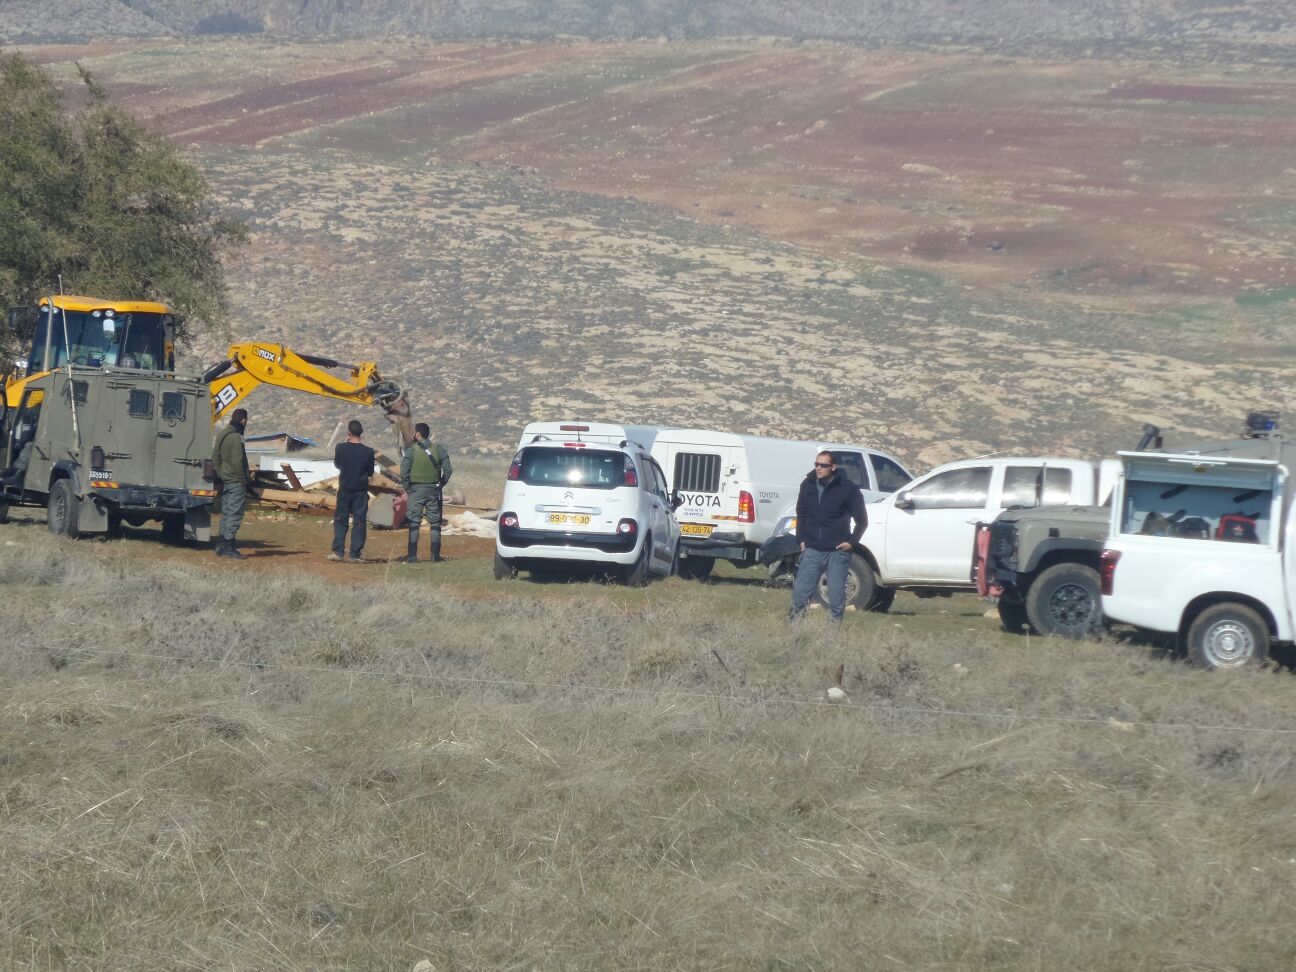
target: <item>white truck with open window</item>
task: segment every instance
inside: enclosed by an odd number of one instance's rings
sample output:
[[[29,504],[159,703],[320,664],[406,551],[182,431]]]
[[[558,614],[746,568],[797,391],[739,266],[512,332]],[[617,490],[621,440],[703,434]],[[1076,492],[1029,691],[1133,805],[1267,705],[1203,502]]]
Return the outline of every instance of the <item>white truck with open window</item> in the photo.
[[[1109,619],[1149,631],[1176,636],[1192,661],[1207,668],[1233,668],[1265,661],[1272,644],[1296,639],[1296,528],[1291,471],[1296,460],[1296,446],[1272,431],[1271,412],[1250,419],[1248,437],[1181,454],[1121,453],[1123,471],[1114,493],[1109,537],[1101,556],[1103,611]]]

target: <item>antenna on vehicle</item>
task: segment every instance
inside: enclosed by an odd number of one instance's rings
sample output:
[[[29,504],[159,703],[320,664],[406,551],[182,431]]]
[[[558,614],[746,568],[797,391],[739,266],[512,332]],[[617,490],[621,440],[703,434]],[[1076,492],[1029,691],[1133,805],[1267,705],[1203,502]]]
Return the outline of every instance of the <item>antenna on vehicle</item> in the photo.
[[[1007,450],[999,450],[982,455],[975,456],[965,461],[974,461],[993,457],[1004,454]]]
[[[66,317],[66,308],[60,307],[65,348],[65,365],[67,372],[67,383],[68,398],[71,408],[72,425],[77,448],[76,458],[79,459],[79,452],[81,445],[77,410],[76,405],[76,391],[72,368],[72,360],[69,335]],[[63,280],[60,272],[58,276],[59,286],[59,296],[64,296]],[[49,297],[50,307],[56,306],[54,300]]]

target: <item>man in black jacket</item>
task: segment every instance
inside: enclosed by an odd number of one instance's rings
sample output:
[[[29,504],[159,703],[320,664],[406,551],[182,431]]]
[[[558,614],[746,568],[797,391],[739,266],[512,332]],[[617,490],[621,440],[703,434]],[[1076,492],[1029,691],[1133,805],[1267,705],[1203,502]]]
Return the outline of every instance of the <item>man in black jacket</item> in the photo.
[[[845,584],[853,546],[859,541],[868,523],[862,493],[837,466],[832,452],[824,451],[817,455],[813,469],[801,484],[797,504],[797,535],[802,551],[798,564],[789,619],[795,620],[801,617],[815,593],[820,577],[827,573],[828,596],[832,622],[841,622],[845,606]]]
[[[332,550],[326,559],[360,564],[366,537],[366,525],[369,480],[374,471],[375,451],[361,442],[363,428],[359,421],[351,420],[348,425],[348,438],[336,446],[334,462],[339,471]],[[350,553],[344,557],[349,523],[351,528]]]

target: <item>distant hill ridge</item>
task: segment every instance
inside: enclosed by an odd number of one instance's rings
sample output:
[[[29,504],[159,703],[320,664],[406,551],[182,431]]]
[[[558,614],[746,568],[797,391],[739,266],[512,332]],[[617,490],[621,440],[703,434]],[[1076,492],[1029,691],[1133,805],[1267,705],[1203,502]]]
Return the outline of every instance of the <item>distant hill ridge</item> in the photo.
[[[1244,3],[1209,0],[797,0],[486,0],[78,0],[74,3],[42,0],[10,0],[0,5],[0,41],[11,43],[74,41],[110,37],[260,33],[297,37],[417,36],[440,39],[484,37],[545,38],[569,34],[593,38],[759,36],[836,40],[869,44],[962,43],[1017,48],[1076,44],[1113,48],[1166,46],[1210,51],[1262,47],[1284,50],[1296,44],[1296,31],[1289,26],[1290,0],[1250,0]]]

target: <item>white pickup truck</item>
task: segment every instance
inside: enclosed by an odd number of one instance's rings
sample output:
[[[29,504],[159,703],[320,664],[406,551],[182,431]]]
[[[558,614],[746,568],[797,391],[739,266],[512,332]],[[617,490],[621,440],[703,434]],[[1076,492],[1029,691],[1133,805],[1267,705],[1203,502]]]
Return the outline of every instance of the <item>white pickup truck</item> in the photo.
[[[1103,611],[1109,619],[1177,637],[1191,660],[1209,669],[1234,668],[1265,661],[1272,643],[1296,641],[1296,528],[1291,471],[1296,461],[1296,443],[1286,443],[1279,435],[1263,433],[1183,454],[1122,453],[1123,472],[1114,491],[1109,537],[1101,556]]]
[[[869,523],[852,559],[847,585],[847,602],[862,610],[886,611],[892,604],[897,590],[910,590],[921,596],[942,596],[958,590],[975,590],[971,569],[976,524],[992,520],[1006,507],[1102,503],[1115,477],[1117,464],[1070,459],[1027,457],[995,457],[960,461],[943,465],[916,479],[893,494],[865,505]],[[795,532],[795,507],[786,512],[777,532],[785,536]],[[767,565],[778,551],[771,540],[764,561]],[[796,559],[783,547],[786,561]]]

